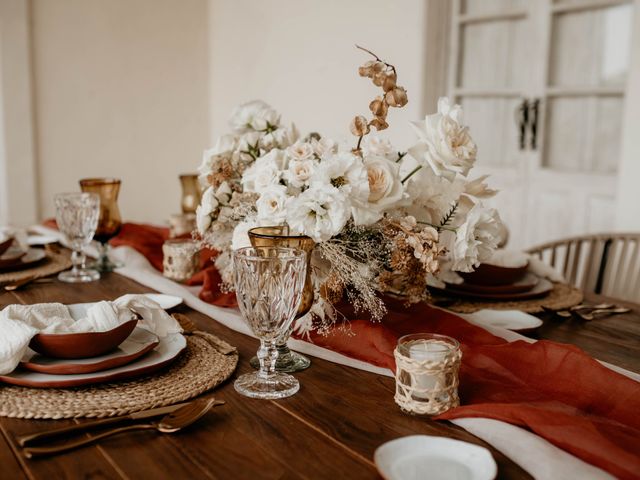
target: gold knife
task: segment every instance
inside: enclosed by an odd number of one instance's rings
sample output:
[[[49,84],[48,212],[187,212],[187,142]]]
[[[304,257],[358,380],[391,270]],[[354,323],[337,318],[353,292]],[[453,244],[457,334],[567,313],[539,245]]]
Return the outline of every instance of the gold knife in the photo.
[[[16,439],[19,445],[23,447],[37,441],[67,434],[72,434],[115,424],[129,420],[136,420],[166,415],[188,404],[187,402],[152,409],[133,413],[127,415],[96,420],[68,426],[37,433],[18,436]]]

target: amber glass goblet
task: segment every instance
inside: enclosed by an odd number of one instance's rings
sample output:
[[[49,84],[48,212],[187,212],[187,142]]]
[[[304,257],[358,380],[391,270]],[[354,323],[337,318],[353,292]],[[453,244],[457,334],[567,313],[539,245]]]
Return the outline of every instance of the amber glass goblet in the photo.
[[[181,207],[183,213],[195,213],[196,209],[200,202],[201,198],[201,191],[198,179],[198,175],[194,174],[184,174],[179,176],[182,189]]]
[[[267,226],[250,229],[248,234],[253,247],[281,247],[298,249],[305,252],[307,265],[304,288],[301,300],[294,319],[299,318],[307,314],[313,305],[314,295],[310,262],[311,256],[315,243],[310,237],[298,235],[289,235],[288,226]],[[279,337],[276,342],[278,355],[275,367],[277,371],[290,373],[306,369],[310,366],[310,359],[296,352],[291,351],[287,346],[287,342],[293,330],[295,320],[291,324]],[[255,356],[249,363],[255,368],[260,368],[259,359]]]
[[[121,183],[121,179],[107,178],[87,178],[79,181],[82,192],[94,193],[100,196],[100,213],[97,230],[93,238],[98,241],[100,246],[99,257],[93,267],[101,272],[109,272],[123,265],[112,262],[108,255],[109,251],[108,241],[119,233],[122,223],[117,201]]]

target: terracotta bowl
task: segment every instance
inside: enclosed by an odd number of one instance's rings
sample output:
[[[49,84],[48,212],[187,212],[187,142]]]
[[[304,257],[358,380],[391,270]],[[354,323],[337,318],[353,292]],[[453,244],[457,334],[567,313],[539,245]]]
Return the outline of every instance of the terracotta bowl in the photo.
[[[1,242],[0,243],[0,256],[2,256],[11,246],[13,242],[13,237],[9,237],[9,238]]]
[[[488,264],[482,264],[472,272],[459,272],[466,283],[478,285],[496,286],[513,284],[521,279],[527,271],[528,263],[524,265],[516,267],[506,267]]]
[[[121,324],[112,330],[101,332],[73,333],[65,334],[38,334],[33,337],[29,345],[31,349],[45,356],[56,358],[70,359],[87,358],[102,355],[118,347],[132,332],[139,320],[136,318]]]

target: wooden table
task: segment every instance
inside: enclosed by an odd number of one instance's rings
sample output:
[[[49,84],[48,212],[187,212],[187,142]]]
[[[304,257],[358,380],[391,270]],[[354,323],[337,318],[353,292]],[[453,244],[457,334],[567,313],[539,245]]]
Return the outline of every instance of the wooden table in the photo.
[[[291,478],[378,478],[373,461],[374,450],[384,442],[398,437],[420,433],[451,437],[486,446],[493,454],[499,468],[499,478],[531,478],[523,470],[494,448],[454,425],[402,414],[393,401],[394,385],[393,379],[313,358],[312,368],[296,375],[301,384],[301,391],[291,398],[275,401],[252,400],[235,393],[231,380],[214,391],[215,395],[228,403],[214,410],[189,429],[171,436],[145,431],[114,437],[94,446],[50,458],[31,460],[24,458],[14,440],[14,436],[65,424],[73,421],[45,421],[0,418],[0,478],[74,478],[150,478],[156,480],[167,478]],[[634,312],[586,323],[553,321],[548,317],[537,333],[540,337],[578,345],[595,357],[640,373],[640,306],[630,305]],[[28,304],[52,301],[74,303],[113,299],[125,293],[146,292],[151,290],[116,274],[107,274],[98,282],[70,287],[59,283],[33,285],[13,293],[0,293],[0,308],[12,303]],[[204,315],[182,306],[176,310],[186,314],[202,329],[213,332],[239,348],[241,357],[236,375],[249,371],[248,359],[257,351],[257,341],[227,328]],[[588,296],[588,301],[601,301],[602,297]]]

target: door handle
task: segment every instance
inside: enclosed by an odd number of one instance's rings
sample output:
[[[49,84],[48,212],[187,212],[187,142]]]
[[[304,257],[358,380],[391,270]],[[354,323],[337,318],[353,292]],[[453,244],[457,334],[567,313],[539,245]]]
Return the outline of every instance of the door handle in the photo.
[[[529,107],[530,111],[529,115],[530,119],[530,127],[531,131],[530,148],[533,150],[537,150],[538,138],[538,127],[540,108],[540,100],[541,99],[537,98],[530,102]]]
[[[524,97],[516,109],[515,116],[516,123],[518,128],[518,137],[519,149],[522,150],[526,149],[526,137],[527,127],[529,123],[529,101]]]

